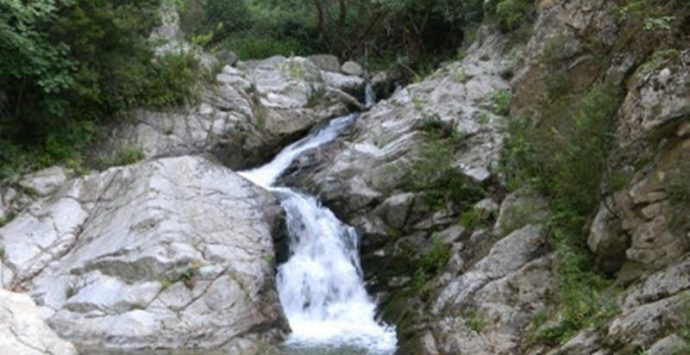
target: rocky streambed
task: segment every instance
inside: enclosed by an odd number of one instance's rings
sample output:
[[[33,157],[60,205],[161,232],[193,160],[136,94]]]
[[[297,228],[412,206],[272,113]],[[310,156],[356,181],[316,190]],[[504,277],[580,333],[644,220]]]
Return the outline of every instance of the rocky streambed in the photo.
[[[523,42],[488,25],[480,27],[476,40],[462,59],[444,64],[429,77],[401,89],[362,114],[352,126],[289,159],[270,184],[255,184],[238,173],[271,160],[283,148],[331,119],[365,108],[353,95],[364,91],[365,79],[341,72],[331,58],[276,57],[224,66],[215,83],[206,87],[197,107],[160,112],[143,109],[133,112],[98,149],[108,153],[132,146],[143,149],[143,162],[80,175],[59,166],[26,175],[13,184],[0,187],[1,217],[10,221],[0,228],[0,352],[24,354],[167,353],[306,353],[281,348],[290,333],[289,312],[279,295],[280,272],[294,251],[286,247],[291,237],[284,199],[267,190],[289,185],[296,194],[314,196],[359,237],[345,255],[361,260],[361,270],[353,270],[359,291],[371,307],[367,322],[396,326],[398,354],[636,354],[672,354],[687,345],[683,332],[690,279],[688,234],[667,224],[674,211],[668,193],[668,178],[690,150],[690,48],[660,55],[664,43],[640,45],[627,22],[618,21],[612,3],[588,1],[540,1],[537,21]],[[517,117],[534,116],[547,84],[556,77],[582,91],[601,81],[619,88],[624,94],[615,118],[615,154],[605,163],[611,171],[625,172],[626,179],[601,192],[601,207],[587,224],[587,248],[612,285],[614,312],[595,324],[575,330],[564,342],[535,343],[533,335],[558,323],[559,295],[559,257],[547,224],[550,201],[531,190],[509,188],[499,168],[507,124]],[[453,149],[435,149],[445,160],[431,160],[423,172],[451,172],[465,199],[455,205],[443,196],[430,201],[418,168],[438,141],[428,140],[432,131]],[[335,250],[323,250],[312,254],[322,257]],[[367,352],[360,347],[343,352]]]

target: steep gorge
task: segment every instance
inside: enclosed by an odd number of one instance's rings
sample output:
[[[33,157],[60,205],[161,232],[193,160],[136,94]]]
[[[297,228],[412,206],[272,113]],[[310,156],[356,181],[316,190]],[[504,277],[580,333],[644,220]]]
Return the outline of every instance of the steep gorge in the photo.
[[[383,321],[396,326],[399,354],[683,354],[689,348],[690,234],[687,216],[690,206],[690,14],[679,13],[673,28],[654,32],[622,16],[613,1],[539,1],[538,18],[526,34],[504,33],[488,21],[478,29],[476,40],[459,60],[446,63],[427,77],[400,89],[361,114],[354,124],[331,142],[297,155],[276,182],[312,193],[359,234],[363,277]],[[276,268],[285,260],[286,220],[277,197],[234,172],[263,163],[309,130],[364,106],[348,93],[364,91],[364,78],[334,72],[304,57],[276,57],[224,66],[198,107],[158,112],[144,109],[131,113],[132,119],[117,127],[101,149],[114,151],[131,145],[143,148],[144,162],[79,176],[60,166],[25,176],[18,185],[1,187],[2,215],[18,214],[0,229],[0,284],[7,290],[28,294],[39,307],[21,305],[25,311],[45,320],[56,333],[32,324],[47,335],[0,344],[0,350],[61,354],[76,353],[58,335],[86,354],[95,349],[129,352],[156,349],[242,353],[276,353],[290,330],[276,289]],[[563,241],[564,194],[593,207],[576,228],[579,239]],[[527,184],[508,166],[527,154],[555,187]],[[3,293],[0,297],[0,314],[14,326],[0,329],[0,339],[17,332],[10,314],[21,300]],[[597,277],[590,280],[567,269],[582,255]],[[584,197],[555,183],[561,180],[589,183]],[[598,149],[600,131],[583,129],[588,117],[596,117],[607,141]],[[559,155],[572,164],[563,169]]]

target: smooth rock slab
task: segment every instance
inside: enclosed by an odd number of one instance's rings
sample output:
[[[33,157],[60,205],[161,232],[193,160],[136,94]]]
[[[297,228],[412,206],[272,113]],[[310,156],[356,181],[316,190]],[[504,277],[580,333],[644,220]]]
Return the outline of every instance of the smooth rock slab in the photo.
[[[45,310],[50,325],[62,336],[84,349],[212,349],[246,340],[271,343],[281,340],[287,326],[275,289],[273,236],[282,232],[283,211],[273,196],[229,170],[202,157],[185,156],[142,163],[70,181],[51,199],[41,201],[0,230],[0,241],[6,248],[5,263],[14,275],[10,287],[26,290]]]
[[[34,302],[27,296],[0,289],[0,354],[30,355],[76,355],[77,351],[72,344],[59,338],[44,322],[39,315],[39,310]]]

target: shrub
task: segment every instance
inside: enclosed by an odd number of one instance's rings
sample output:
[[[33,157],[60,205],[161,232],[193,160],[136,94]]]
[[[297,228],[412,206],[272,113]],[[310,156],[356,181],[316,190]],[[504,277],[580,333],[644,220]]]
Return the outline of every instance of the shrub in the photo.
[[[198,75],[198,64],[190,56],[170,55],[155,59],[148,38],[153,28],[158,24],[160,0],[96,0],[52,1],[41,0],[29,2],[0,2],[0,88],[0,173],[0,179],[14,178],[25,171],[59,163],[78,168],[81,157],[81,152],[92,140],[98,127],[114,117],[118,111],[141,106],[163,107],[193,101],[197,92],[195,82]]]
[[[618,90],[601,85],[596,85],[583,94],[567,94],[541,108],[544,120],[537,125],[527,120],[515,120],[508,124],[501,164],[508,180],[509,187],[530,186],[549,197],[552,213],[547,225],[558,257],[559,291],[561,320],[557,326],[542,329],[534,338],[549,343],[560,343],[582,328],[592,326],[618,312],[610,297],[602,294],[609,282],[594,270],[586,244],[583,228],[598,206],[600,188],[605,176],[606,161],[612,144],[611,140],[618,104],[621,100]]]
[[[488,324],[488,322],[485,317],[481,312],[477,310],[473,310],[467,314],[464,318],[465,324],[472,330],[478,333],[482,332]]]
[[[486,225],[489,223],[490,216],[485,210],[481,209],[471,209],[461,214],[460,219],[460,224],[469,229],[473,230],[481,226]]]
[[[534,0],[491,0],[486,3],[487,11],[490,15],[492,15],[502,31],[506,32],[517,28],[527,19],[531,18],[536,9]]]
[[[16,213],[12,212],[8,212],[3,218],[0,218],[0,227],[4,226],[10,222],[16,217]],[[0,261],[1,261],[4,254],[4,248],[1,244],[0,247]]]
[[[137,146],[125,146],[110,154],[99,158],[96,163],[97,170],[105,170],[111,167],[131,165],[144,159],[144,153],[142,148]]]
[[[297,53],[303,52],[296,41],[287,39],[277,39],[269,37],[265,37],[254,35],[248,35],[244,37],[233,38],[227,41],[223,46],[227,49],[231,50],[237,53],[238,57],[245,60],[259,58],[266,58],[277,55],[290,56]]]
[[[450,257],[450,248],[440,240],[433,236],[432,245],[422,252],[416,263],[416,270],[413,276],[412,286],[416,291],[421,291],[429,280],[443,270]]]
[[[419,156],[412,165],[411,172],[409,176],[410,189],[422,192],[428,202],[437,208],[445,207],[450,203],[458,209],[463,210],[471,206],[481,198],[483,194],[482,189],[468,177],[463,174],[455,163],[455,152],[462,144],[464,137],[455,129],[454,124],[441,121],[437,116],[428,116],[423,119],[422,129],[425,139],[424,145]]]
[[[492,104],[491,110],[498,115],[506,116],[510,113],[511,101],[511,94],[506,90],[500,90],[495,92],[489,97]]]
[[[201,88],[199,84],[199,79],[202,70],[199,61],[192,52],[184,52],[183,51],[166,54],[156,59],[149,72],[149,79],[139,101],[148,107],[159,108],[189,104],[195,104],[200,100],[201,94]]]

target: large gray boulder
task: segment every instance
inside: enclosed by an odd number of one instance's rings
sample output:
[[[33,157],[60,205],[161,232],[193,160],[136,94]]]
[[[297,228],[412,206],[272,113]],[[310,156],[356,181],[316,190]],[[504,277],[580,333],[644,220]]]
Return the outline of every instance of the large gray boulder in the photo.
[[[69,173],[66,169],[57,166],[41,170],[27,175],[19,182],[19,186],[26,190],[27,190],[34,194],[41,196],[47,196],[53,192],[67,180]]]
[[[353,61],[347,61],[342,65],[341,69],[342,73],[346,74],[347,75],[357,76],[361,76],[365,73],[361,65]]]
[[[29,296],[10,292],[0,288],[0,353],[5,354],[30,355],[78,355],[75,347],[70,343],[59,338],[52,329],[48,327],[40,316],[39,309]]]
[[[86,349],[161,349],[234,347],[235,351],[250,348],[261,342],[279,341],[288,328],[275,289],[273,235],[279,236],[282,229],[282,209],[273,197],[231,171],[204,158],[185,156],[141,163],[70,181],[52,198],[39,201],[0,230],[0,242],[4,247],[4,263],[13,276],[7,287],[24,290],[41,305],[50,325],[62,336]]]
[[[314,63],[319,69],[325,72],[340,72],[341,65],[339,60],[337,56],[328,54],[319,54],[313,55],[307,57],[310,61]]]
[[[437,341],[436,346],[444,354],[514,354],[519,352],[520,346],[530,319],[536,312],[547,308],[547,298],[557,287],[553,256],[544,256],[543,250],[546,242],[542,226],[529,225],[512,233],[495,244],[487,256],[482,259],[466,272],[448,283],[436,300],[432,311],[437,320],[432,323],[432,332]]]

